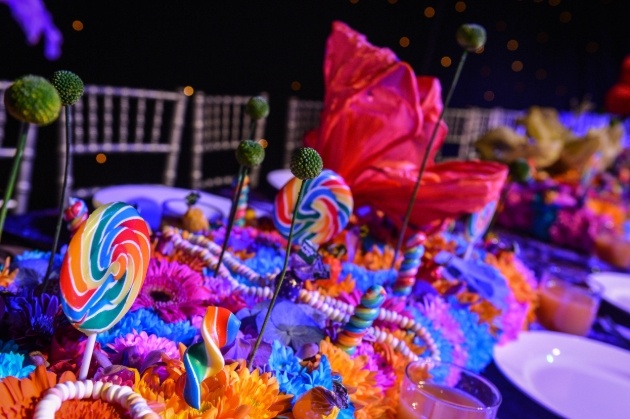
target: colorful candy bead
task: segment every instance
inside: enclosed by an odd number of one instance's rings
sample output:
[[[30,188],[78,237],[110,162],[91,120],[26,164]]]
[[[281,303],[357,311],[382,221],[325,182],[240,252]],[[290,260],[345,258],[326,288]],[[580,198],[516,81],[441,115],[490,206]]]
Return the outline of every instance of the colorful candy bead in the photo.
[[[83,200],[73,197],[69,197],[69,204],[64,211],[63,215],[64,221],[66,221],[68,229],[71,235],[73,237],[75,233],[83,223],[87,220],[88,216],[88,209],[87,204]]]
[[[238,198],[236,210],[234,220],[234,225],[242,227],[245,225],[247,208],[248,208],[249,182],[249,176],[245,173],[242,189],[241,187],[241,192]]]

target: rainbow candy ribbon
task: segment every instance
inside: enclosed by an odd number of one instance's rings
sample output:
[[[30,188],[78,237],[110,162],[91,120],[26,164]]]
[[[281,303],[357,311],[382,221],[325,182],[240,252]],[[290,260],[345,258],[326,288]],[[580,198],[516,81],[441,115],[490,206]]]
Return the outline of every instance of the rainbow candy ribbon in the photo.
[[[241,322],[231,311],[221,307],[209,306],[204,316],[201,331],[203,341],[192,345],[185,351],[183,359],[184,366],[187,373],[184,388],[184,399],[192,408],[201,409],[201,383],[206,379],[215,375],[223,369],[225,362],[220,348],[232,343],[236,338]]]
[[[355,311],[348,322],[344,325],[337,338],[337,345],[346,352],[351,355],[356,351],[356,347],[360,344],[364,335],[369,327],[371,327],[373,322],[378,316],[380,308],[386,298],[386,293],[383,287],[379,285],[375,285],[370,287],[363,295],[361,299],[360,305],[355,308]]]

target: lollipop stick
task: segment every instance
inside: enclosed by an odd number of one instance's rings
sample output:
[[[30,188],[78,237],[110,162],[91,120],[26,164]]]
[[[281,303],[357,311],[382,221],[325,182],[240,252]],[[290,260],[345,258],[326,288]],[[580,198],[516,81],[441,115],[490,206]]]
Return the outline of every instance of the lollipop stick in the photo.
[[[57,251],[63,219],[63,213],[66,202],[66,192],[69,167],[70,155],[69,157],[72,131],[72,114],[70,106],[64,106],[66,121],[66,149],[63,179],[60,194],[58,211],[59,211],[53,244],[50,255],[46,272],[43,278],[43,291],[45,291],[48,284],[48,279],[52,270],[55,255]]]
[[[214,276],[216,277],[218,276],[220,267],[222,263],[225,252],[226,251],[229,239],[234,222],[239,197],[241,193],[246,175],[247,175],[247,168],[241,165],[238,176],[238,182],[237,187],[233,195],[227,227],[225,232],[224,239],[221,252],[215,269]]]
[[[287,269],[290,255],[294,228],[299,206],[304,192],[304,180],[302,180],[293,212],[291,224],[287,241],[287,245],[283,268],[276,286],[259,334],[248,360],[247,364],[248,368],[251,368],[255,355],[259,347],[267,324],[283,283]]]
[[[87,379],[88,372],[92,357],[97,335],[97,333],[93,333],[89,335],[86,343],[84,355],[82,361],[80,372],[77,380],[83,380]]]
[[[401,250],[405,234],[417,196],[423,174],[426,168],[427,162],[441,123],[443,119],[445,111],[449,105],[452,96],[467,57],[468,51],[464,50],[458,66],[452,83],[448,92],[438,119],[435,124],[433,131],[426,149],[423,158],[407,209],[405,216],[402,223],[392,262],[391,269],[393,269],[399,252]]]

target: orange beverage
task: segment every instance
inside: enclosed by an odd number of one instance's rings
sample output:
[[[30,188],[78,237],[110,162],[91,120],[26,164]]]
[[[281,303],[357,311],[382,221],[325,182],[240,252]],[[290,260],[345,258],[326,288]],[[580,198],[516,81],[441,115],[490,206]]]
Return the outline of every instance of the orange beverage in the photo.
[[[545,329],[583,336],[587,334],[593,323],[600,303],[600,291],[588,285],[575,284],[554,277],[544,278],[539,288],[539,306],[537,310],[538,321]]]
[[[406,369],[400,393],[397,414],[397,419],[413,419],[417,418],[432,419],[494,419],[501,401],[501,396],[495,386],[483,377],[454,365],[428,359],[424,359],[409,364]]]

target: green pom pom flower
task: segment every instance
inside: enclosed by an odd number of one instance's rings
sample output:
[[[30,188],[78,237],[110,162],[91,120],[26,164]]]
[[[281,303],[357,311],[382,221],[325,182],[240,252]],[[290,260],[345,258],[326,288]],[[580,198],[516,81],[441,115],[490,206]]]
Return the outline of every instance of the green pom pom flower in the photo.
[[[239,164],[251,168],[260,165],[263,161],[265,157],[265,150],[259,142],[251,140],[243,140],[239,145],[236,151],[236,158]]]
[[[246,112],[249,116],[255,120],[263,119],[267,117],[269,113],[269,105],[267,101],[264,97],[260,96],[254,96],[247,102],[246,107]]]
[[[64,70],[60,70],[53,73],[51,80],[52,84],[57,90],[61,99],[62,105],[65,106],[74,105],[82,96],[84,92],[84,84],[80,77],[71,71]]]
[[[53,85],[43,77],[32,75],[27,75],[18,79],[10,86],[6,90],[4,96],[4,102],[9,114],[20,121],[42,126],[51,124],[58,118],[61,107],[61,100],[57,91]]]
[[[478,50],[484,46],[487,38],[485,29],[481,25],[475,24],[463,24],[458,29],[456,33],[456,38],[459,45],[463,48],[471,52]]]
[[[323,168],[323,162],[318,152],[312,148],[306,147],[297,148],[292,157],[289,168],[294,176],[302,180],[311,179],[317,177],[321,172]]]

